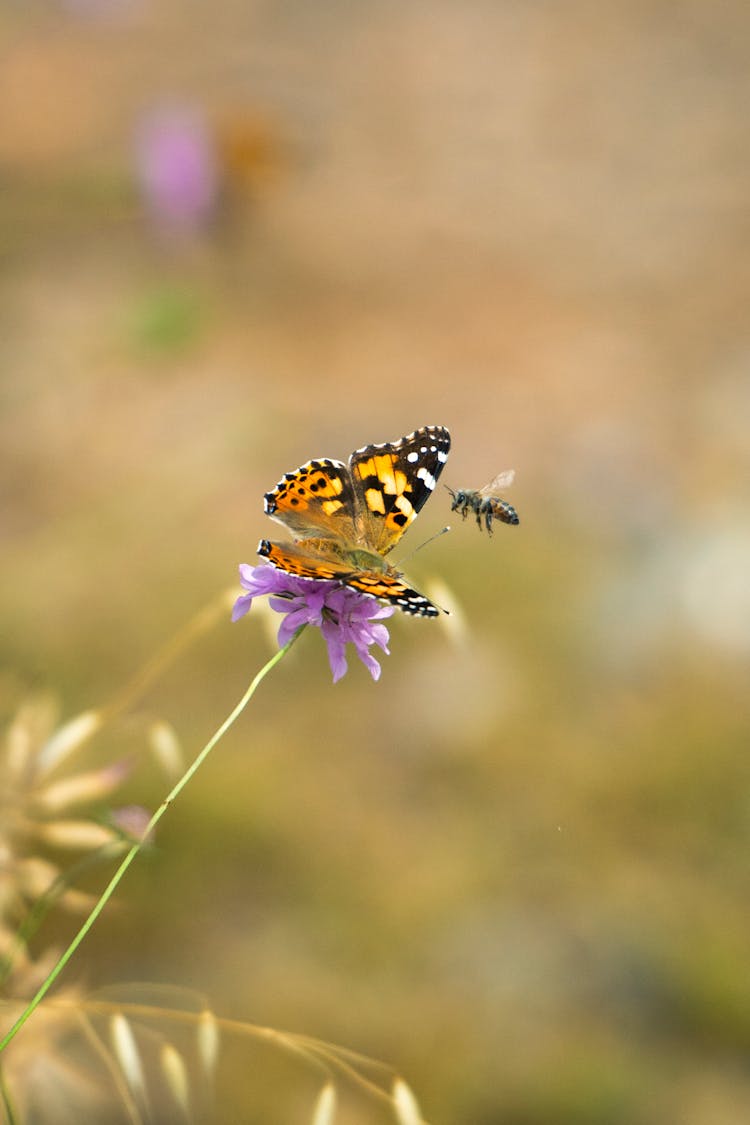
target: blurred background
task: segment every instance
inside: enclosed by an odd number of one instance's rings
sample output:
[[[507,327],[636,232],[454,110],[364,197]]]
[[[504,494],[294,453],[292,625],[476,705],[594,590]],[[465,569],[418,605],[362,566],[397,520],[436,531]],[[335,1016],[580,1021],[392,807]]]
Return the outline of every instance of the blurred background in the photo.
[[[427,1121],[479,1125],[729,1125],[750,1119],[750,773],[747,675],[750,652],[750,340],[747,315],[750,273],[750,13],[740,0],[408,2],[29,0],[0,7],[0,586],[2,599],[0,705],[6,718],[33,691],[54,692],[65,717],[108,700],[155,651],[229,584],[269,530],[261,494],[310,456],[340,457],[429,423],[447,425],[454,441],[443,482],[475,489],[512,466],[520,528],[496,525],[493,538],[453,517],[440,487],[398,556],[450,521],[454,529],[404,565],[412,579],[456,609],[450,626],[398,616],[378,685],[357,661],[334,688],[320,635],[306,634],[171,812],[67,975],[90,986],[124,979],[169,982],[203,990],[218,1013],[322,1037],[392,1063],[414,1088]],[[224,718],[271,650],[264,618],[253,615],[234,626],[224,618],[95,743],[99,762],[137,750],[151,717],[171,722],[191,757]],[[246,1073],[234,1120],[246,1120],[274,1083],[261,1066]],[[155,808],[166,783],[148,772],[132,785],[132,799]],[[40,944],[70,935],[72,922],[50,919]],[[257,1120],[307,1120],[288,1109]]]

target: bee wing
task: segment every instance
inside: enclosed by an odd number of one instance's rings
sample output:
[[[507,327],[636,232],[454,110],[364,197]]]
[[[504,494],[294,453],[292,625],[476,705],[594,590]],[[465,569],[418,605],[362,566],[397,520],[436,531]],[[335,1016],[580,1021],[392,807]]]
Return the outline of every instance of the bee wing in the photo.
[[[488,484],[479,491],[484,496],[491,495],[511,485],[515,476],[515,469],[511,469],[503,471],[499,474]]]

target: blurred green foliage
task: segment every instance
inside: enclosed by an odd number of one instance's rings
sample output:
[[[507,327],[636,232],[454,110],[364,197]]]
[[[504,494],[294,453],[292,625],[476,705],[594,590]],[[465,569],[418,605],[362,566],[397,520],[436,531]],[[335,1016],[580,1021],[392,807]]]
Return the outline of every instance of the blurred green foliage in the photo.
[[[137,351],[147,358],[151,355],[167,354],[183,350],[192,344],[201,328],[202,312],[200,301],[196,294],[187,290],[171,287],[163,287],[148,293],[140,300],[131,315],[129,335]]]

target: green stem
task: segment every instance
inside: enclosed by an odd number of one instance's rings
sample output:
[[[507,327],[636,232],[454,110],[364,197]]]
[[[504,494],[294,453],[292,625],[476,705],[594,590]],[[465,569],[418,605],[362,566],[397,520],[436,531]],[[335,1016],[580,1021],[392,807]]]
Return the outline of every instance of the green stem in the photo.
[[[0,1096],[5,1113],[4,1122],[8,1125],[16,1125],[17,1119],[12,1101],[11,1100],[6,1086],[4,1074],[0,1070]]]
[[[152,817],[140,841],[130,848],[86,920],[24,1011],[0,1042],[0,1053],[8,1045],[37,1007],[74,954],[100,915],[133,861],[168,808],[195,774],[216,745],[240,715],[265,676],[286,654],[306,626],[302,626],[285,646],[274,654],[254,678],[240,701],[203,748],[190,766],[177,782]]]

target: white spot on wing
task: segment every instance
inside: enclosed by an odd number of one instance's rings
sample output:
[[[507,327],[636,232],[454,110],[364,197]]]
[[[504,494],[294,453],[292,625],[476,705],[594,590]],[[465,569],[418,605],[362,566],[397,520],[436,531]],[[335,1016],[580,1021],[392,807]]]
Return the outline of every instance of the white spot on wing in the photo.
[[[418,478],[422,479],[426,487],[431,490],[435,489],[436,482],[435,478],[429,472],[426,468],[421,467],[416,474]]]

